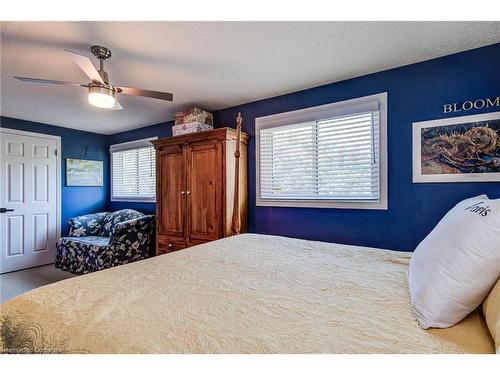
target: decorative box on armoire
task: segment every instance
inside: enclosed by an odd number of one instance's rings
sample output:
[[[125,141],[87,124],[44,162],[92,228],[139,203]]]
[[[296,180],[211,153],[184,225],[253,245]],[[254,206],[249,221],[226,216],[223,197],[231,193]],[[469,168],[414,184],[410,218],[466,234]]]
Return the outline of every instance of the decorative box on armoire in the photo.
[[[237,132],[229,127],[212,130],[161,139],[152,142],[156,150],[156,177],[157,181],[156,206],[157,217],[156,250],[157,255],[170,252],[232,235],[233,206],[235,201],[235,190],[238,194],[239,208],[239,218],[242,232],[247,230],[247,155],[248,135],[241,133],[239,164],[239,177],[238,190],[235,185],[235,157]]]

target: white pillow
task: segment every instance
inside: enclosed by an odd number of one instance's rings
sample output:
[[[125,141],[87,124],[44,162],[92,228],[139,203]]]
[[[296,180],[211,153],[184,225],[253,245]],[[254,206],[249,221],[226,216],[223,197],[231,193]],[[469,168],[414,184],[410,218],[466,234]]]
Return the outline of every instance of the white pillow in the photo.
[[[490,200],[485,194],[462,201],[449,211],[427,237],[419,245],[412,256],[409,267],[409,284],[411,300],[415,315],[421,328],[426,329],[432,327],[445,328],[458,323],[481,304],[500,276],[500,199]]]

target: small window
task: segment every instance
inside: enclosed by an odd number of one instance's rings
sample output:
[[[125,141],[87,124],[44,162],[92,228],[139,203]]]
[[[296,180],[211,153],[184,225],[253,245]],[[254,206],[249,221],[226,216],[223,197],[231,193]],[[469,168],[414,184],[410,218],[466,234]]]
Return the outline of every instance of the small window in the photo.
[[[386,121],[386,92],[361,98],[264,117],[256,118],[257,206],[321,207],[381,209],[387,209]]]
[[[111,159],[111,201],[128,201],[155,202],[156,182],[155,150],[150,141],[157,137],[113,145],[110,147]]]

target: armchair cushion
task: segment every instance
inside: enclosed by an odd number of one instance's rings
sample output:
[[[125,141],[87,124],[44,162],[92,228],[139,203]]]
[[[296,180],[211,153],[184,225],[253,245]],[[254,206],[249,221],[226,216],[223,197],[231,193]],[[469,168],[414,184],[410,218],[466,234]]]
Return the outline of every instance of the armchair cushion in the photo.
[[[70,237],[91,236],[100,236],[101,228],[104,218],[110,214],[110,212],[98,212],[100,213],[89,214],[71,218],[69,219],[69,223],[70,227],[69,234]]]
[[[113,233],[114,228],[118,223],[137,218],[144,216],[144,214],[132,209],[125,209],[117,211],[107,214],[102,223],[99,234],[96,234],[102,237],[111,237],[112,231]]]
[[[94,236],[86,236],[82,237],[75,237],[77,238],[63,237],[66,238],[72,242],[84,243],[89,245],[98,246],[107,246],[110,242],[110,238],[106,237]]]

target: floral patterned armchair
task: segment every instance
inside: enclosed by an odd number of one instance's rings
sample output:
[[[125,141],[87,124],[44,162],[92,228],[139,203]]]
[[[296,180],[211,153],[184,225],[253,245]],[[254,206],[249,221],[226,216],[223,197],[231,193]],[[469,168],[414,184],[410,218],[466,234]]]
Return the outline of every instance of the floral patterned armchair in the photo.
[[[75,217],[69,220],[70,229],[69,236],[60,238],[57,242],[56,267],[77,274],[83,274],[100,270],[110,267],[116,266],[143,259],[148,257],[155,226],[155,220],[153,215],[145,215],[137,211],[129,209],[112,212],[103,212]]]

